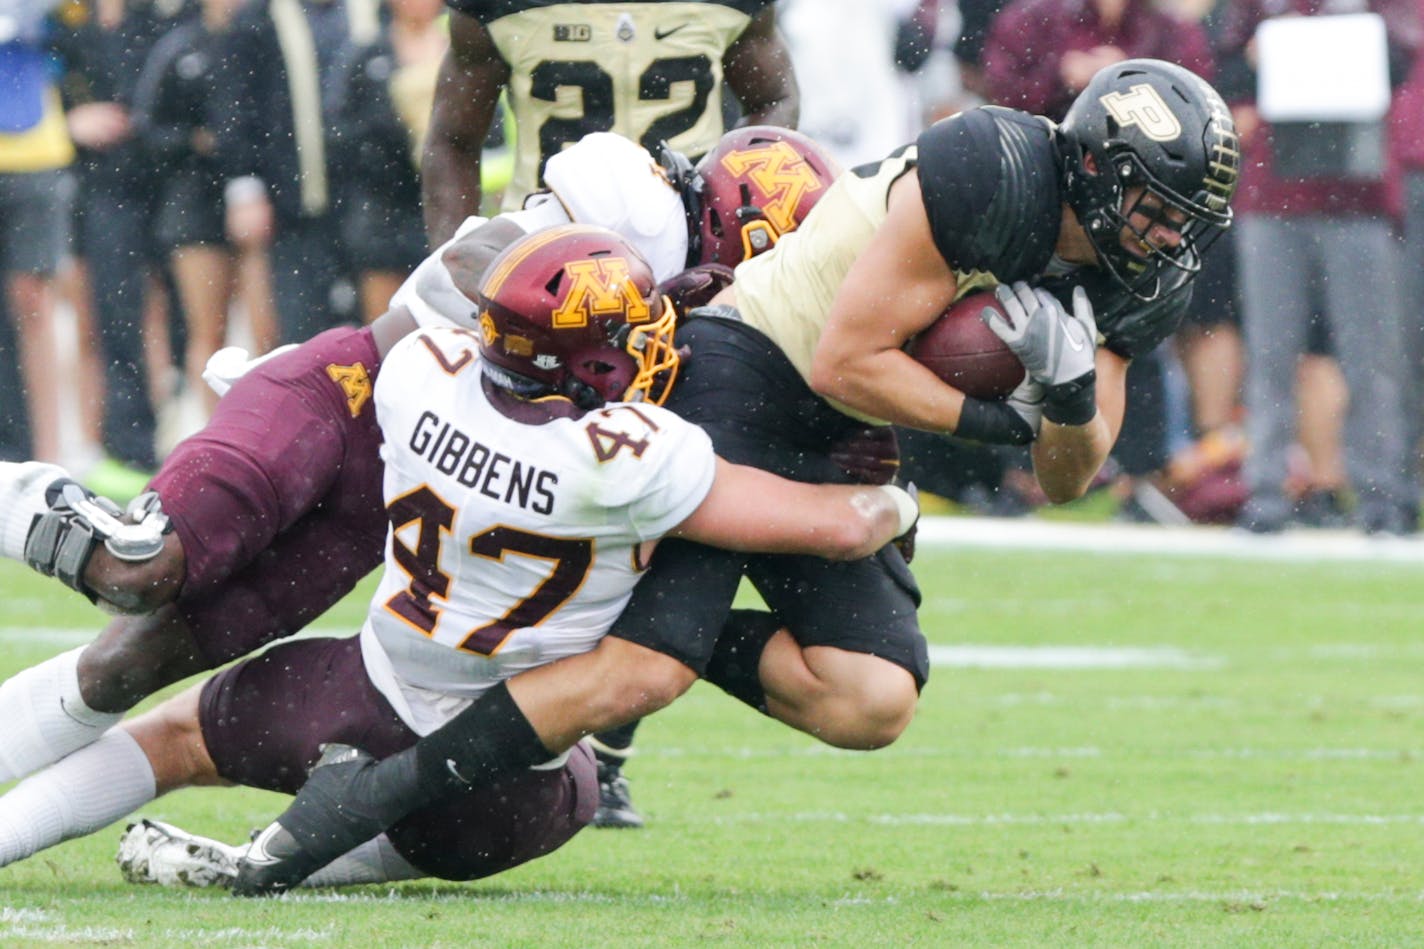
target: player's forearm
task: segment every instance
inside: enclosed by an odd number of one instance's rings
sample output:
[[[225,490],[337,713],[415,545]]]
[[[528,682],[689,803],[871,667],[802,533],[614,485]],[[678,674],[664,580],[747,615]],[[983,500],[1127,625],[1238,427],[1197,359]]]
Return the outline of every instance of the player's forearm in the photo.
[[[908,531],[919,515],[915,500],[899,487],[856,485],[818,485],[785,480],[767,471],[719,460],[712,488],[697,509],[673,531],[673,535],[724,549],[748,552],[812,555],[841,561],[865,558]]]
[[[671,657],[617,638],[605,637],[594,650],[530,670],[508,680],[509,691],[544,746],[557,753],[568,749],[582,737],[637,720],[668,705],[689,688],[696,678],[692,670]]]
[[[870,556],[892,541],[907,534],[920,517],[916,498],[899,485],[796,485],[801,495],[785,506],[783,515],[801,526],[799,532],[789,538],[784,550],[778,552],[815,555],[834,560],[855,560]]]
[[[1081,497],[1088,489],[1107,457],[1112,445],[1111,432],[1102,414],[1098,413],[1085,425],[1061,425],[1045,420],[1032,450],[1035,473],[1040,485],[1051,502],[1064,503]]]
[[[837,351],[825,345],[813,362],[810,385],[817,394],[881,421],[928,431],[953,434],[959,423],[964,395],[941,381],[930,371],[899,350],[873,352]]]
[[[776,10],[768,5],[752,22],[737,41],[729,49],[723,61],[723,72],[728,85],[740,104],[743,116],[739,124],[744,126],[763,124],[795,128],[799,119],[799,91],[795,81],[790,52],[784,38],[776,27]]]

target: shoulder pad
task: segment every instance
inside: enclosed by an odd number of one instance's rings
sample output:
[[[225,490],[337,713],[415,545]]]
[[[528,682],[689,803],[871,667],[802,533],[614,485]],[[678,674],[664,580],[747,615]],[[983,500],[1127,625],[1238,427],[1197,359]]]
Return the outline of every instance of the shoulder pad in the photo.
[[[1047,125],[1022,112],[982,106],[934,124],[917,139],[917,159],[922,198],[935,244],[947,263],[957,271],[980,270],[993,273],[1000,282],[1030,279],[1042,272],[1050,260],[1061,222],[1062,202],[1058,184],[1057,159]]]
[[[648,261],[657,280],[663,280],[683,270],[688,248],[687,224],[681,199],[649,152],[635,143],[614,133],[592,133],[548,160],[543,179],[567,209],[574,222],[610,228],[631,242]]]

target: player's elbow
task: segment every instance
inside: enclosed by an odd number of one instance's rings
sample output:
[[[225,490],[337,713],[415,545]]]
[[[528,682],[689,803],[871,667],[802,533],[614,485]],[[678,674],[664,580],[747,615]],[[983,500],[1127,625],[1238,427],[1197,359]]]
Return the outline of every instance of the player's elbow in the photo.
[[[1051,483],[1041,484],[1045,496],[1050,503],[1055,505],[1064,504],[1081,499],[1087,492],[1088,484],[1060,484]]]
[[[1049,502],[1053,504],[1062,504],[1071,502],[1082,498],[1092,486],[1098,467],[1085,465],[1071,470],[1060,468],[1040,469],[1038,475],[1039,484]]]
[[[843,518],[825,538],[825,547],[820,554],[827,559],[842,561],[858,560],[872,555],[888,542],[887,525],[893,521],[893,517],[853,510],[849,515]]]
[[[809,386],[818,395],[843,401],[846,389],[848,376],[845,365],[832,354],[819,349],[813,358],[808,379]]]

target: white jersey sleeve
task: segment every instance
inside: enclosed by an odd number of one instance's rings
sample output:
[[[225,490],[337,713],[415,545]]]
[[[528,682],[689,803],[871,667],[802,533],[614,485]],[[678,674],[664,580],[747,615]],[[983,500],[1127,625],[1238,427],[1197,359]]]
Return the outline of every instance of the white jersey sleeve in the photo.
[[[627,239],[650,264],[659,282],[685,269],[688,248],[687,224],[681,197],[669,183],[662,168],[644,147],[616,133],[591,133],[549,159],[544,172],[545,183],[567,209],[574,222],[609,228]]]
[[[476,325],[473,317],[474,303],[458,290],[442,260],[443,253],[454,243],[487,222],[486,218],[471,215],[462,223],[453,237],[425,258],[402,284],[391,298],[390,308],[404,307],[411,313],[420,328],[455,325],[472,328]]]
[[[465,220],[452,238],[423,260],[392,297],[390,307],[403,306],[410,311],[420,328],[451,325],[473,328],[477,325],[476,304],[458,289],[444,259],[447,250],[488,222],[487,218],[472,216]],[[500,215],[500,219],[514,223],[526,233],[557,225],[570,223],[571,219],[561,204],[549,194],[544,201],[532,201],[526,209]]]
[[[660,537],[695,511],[710,490],[717,465],[710,440],[699,428],[656,406],[618,403],[585,414],[561,398],[514,404],[484,389],[475,334],[452,327],[414,333],[395,346],[383,362],[375,389],[376,412],[384,434],[385,496],[390,524],[385,568],[362,634],[363,653],[373,681],[412,728],[425,734],[496,682],[535,666],[592,649],[622,610],[645,566],[644,542]]]
[[[688,251],[688,235],[682,200],[662,170],[643,147],[613,133],[592,133],[549,160],[545,175],[553,195],[533,195],[524,208],[499,215],[527,233],[570,222],[606,227],[627,239],[650,264],[658,282],[683,271]],[[392,297],[391,307],[404,306],[421,328],[452,325],[475,329],[476,304],[457,288],[442,256],[447,249],[488,221],[474,215],[463,222],[456,235],[423,260]]]

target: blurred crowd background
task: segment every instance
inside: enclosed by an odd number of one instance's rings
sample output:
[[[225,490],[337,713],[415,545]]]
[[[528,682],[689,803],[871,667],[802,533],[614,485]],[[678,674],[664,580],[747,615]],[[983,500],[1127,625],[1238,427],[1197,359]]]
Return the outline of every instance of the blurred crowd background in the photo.
[[[1211,250],[1185,325],[1149,357],[1134,362],[1124,435],[1101,479],[1115,517],[1160,523],[1234,523],[1256,533],[1293,527],[1349,527],[1380,536],[1414,534],[1419,524],[1421,429],[1424,429],[1424,60],[1416,59],[1424,0],[782,0],[776,6],[800,88],[800,128],[829,148],[846,168],[882,157],[943,116],[984,103],[1058,117],[1099,67],[1125,58],[1154,57],[1181,63],[1214,83],[1232,107],[1243,140],[1236,227]],[[61,462],[97,491],[122,498],[137,492],[176,441],[202,426],[215,398],[200,379],[207,358],[225,344],[259,353],[341,323],[378,316],[405,275],[428,253],[422,224],[419,159],[437,72],[448,45],[441,0],[0,0],[0,458]],[[902,439],[908,473],[925,488],[972,510],[1011,516],[1033,510],[1041,499],[1023,455],[906,431]],[[487,208],[497,208],[509,168],[510,129],[499,123],[487,141],[482,167]],[[1321,20],[1323,30],[1270,30],[1283,21]],[[1329,88],[1310,93],[1311,77],[1329,77]]]

